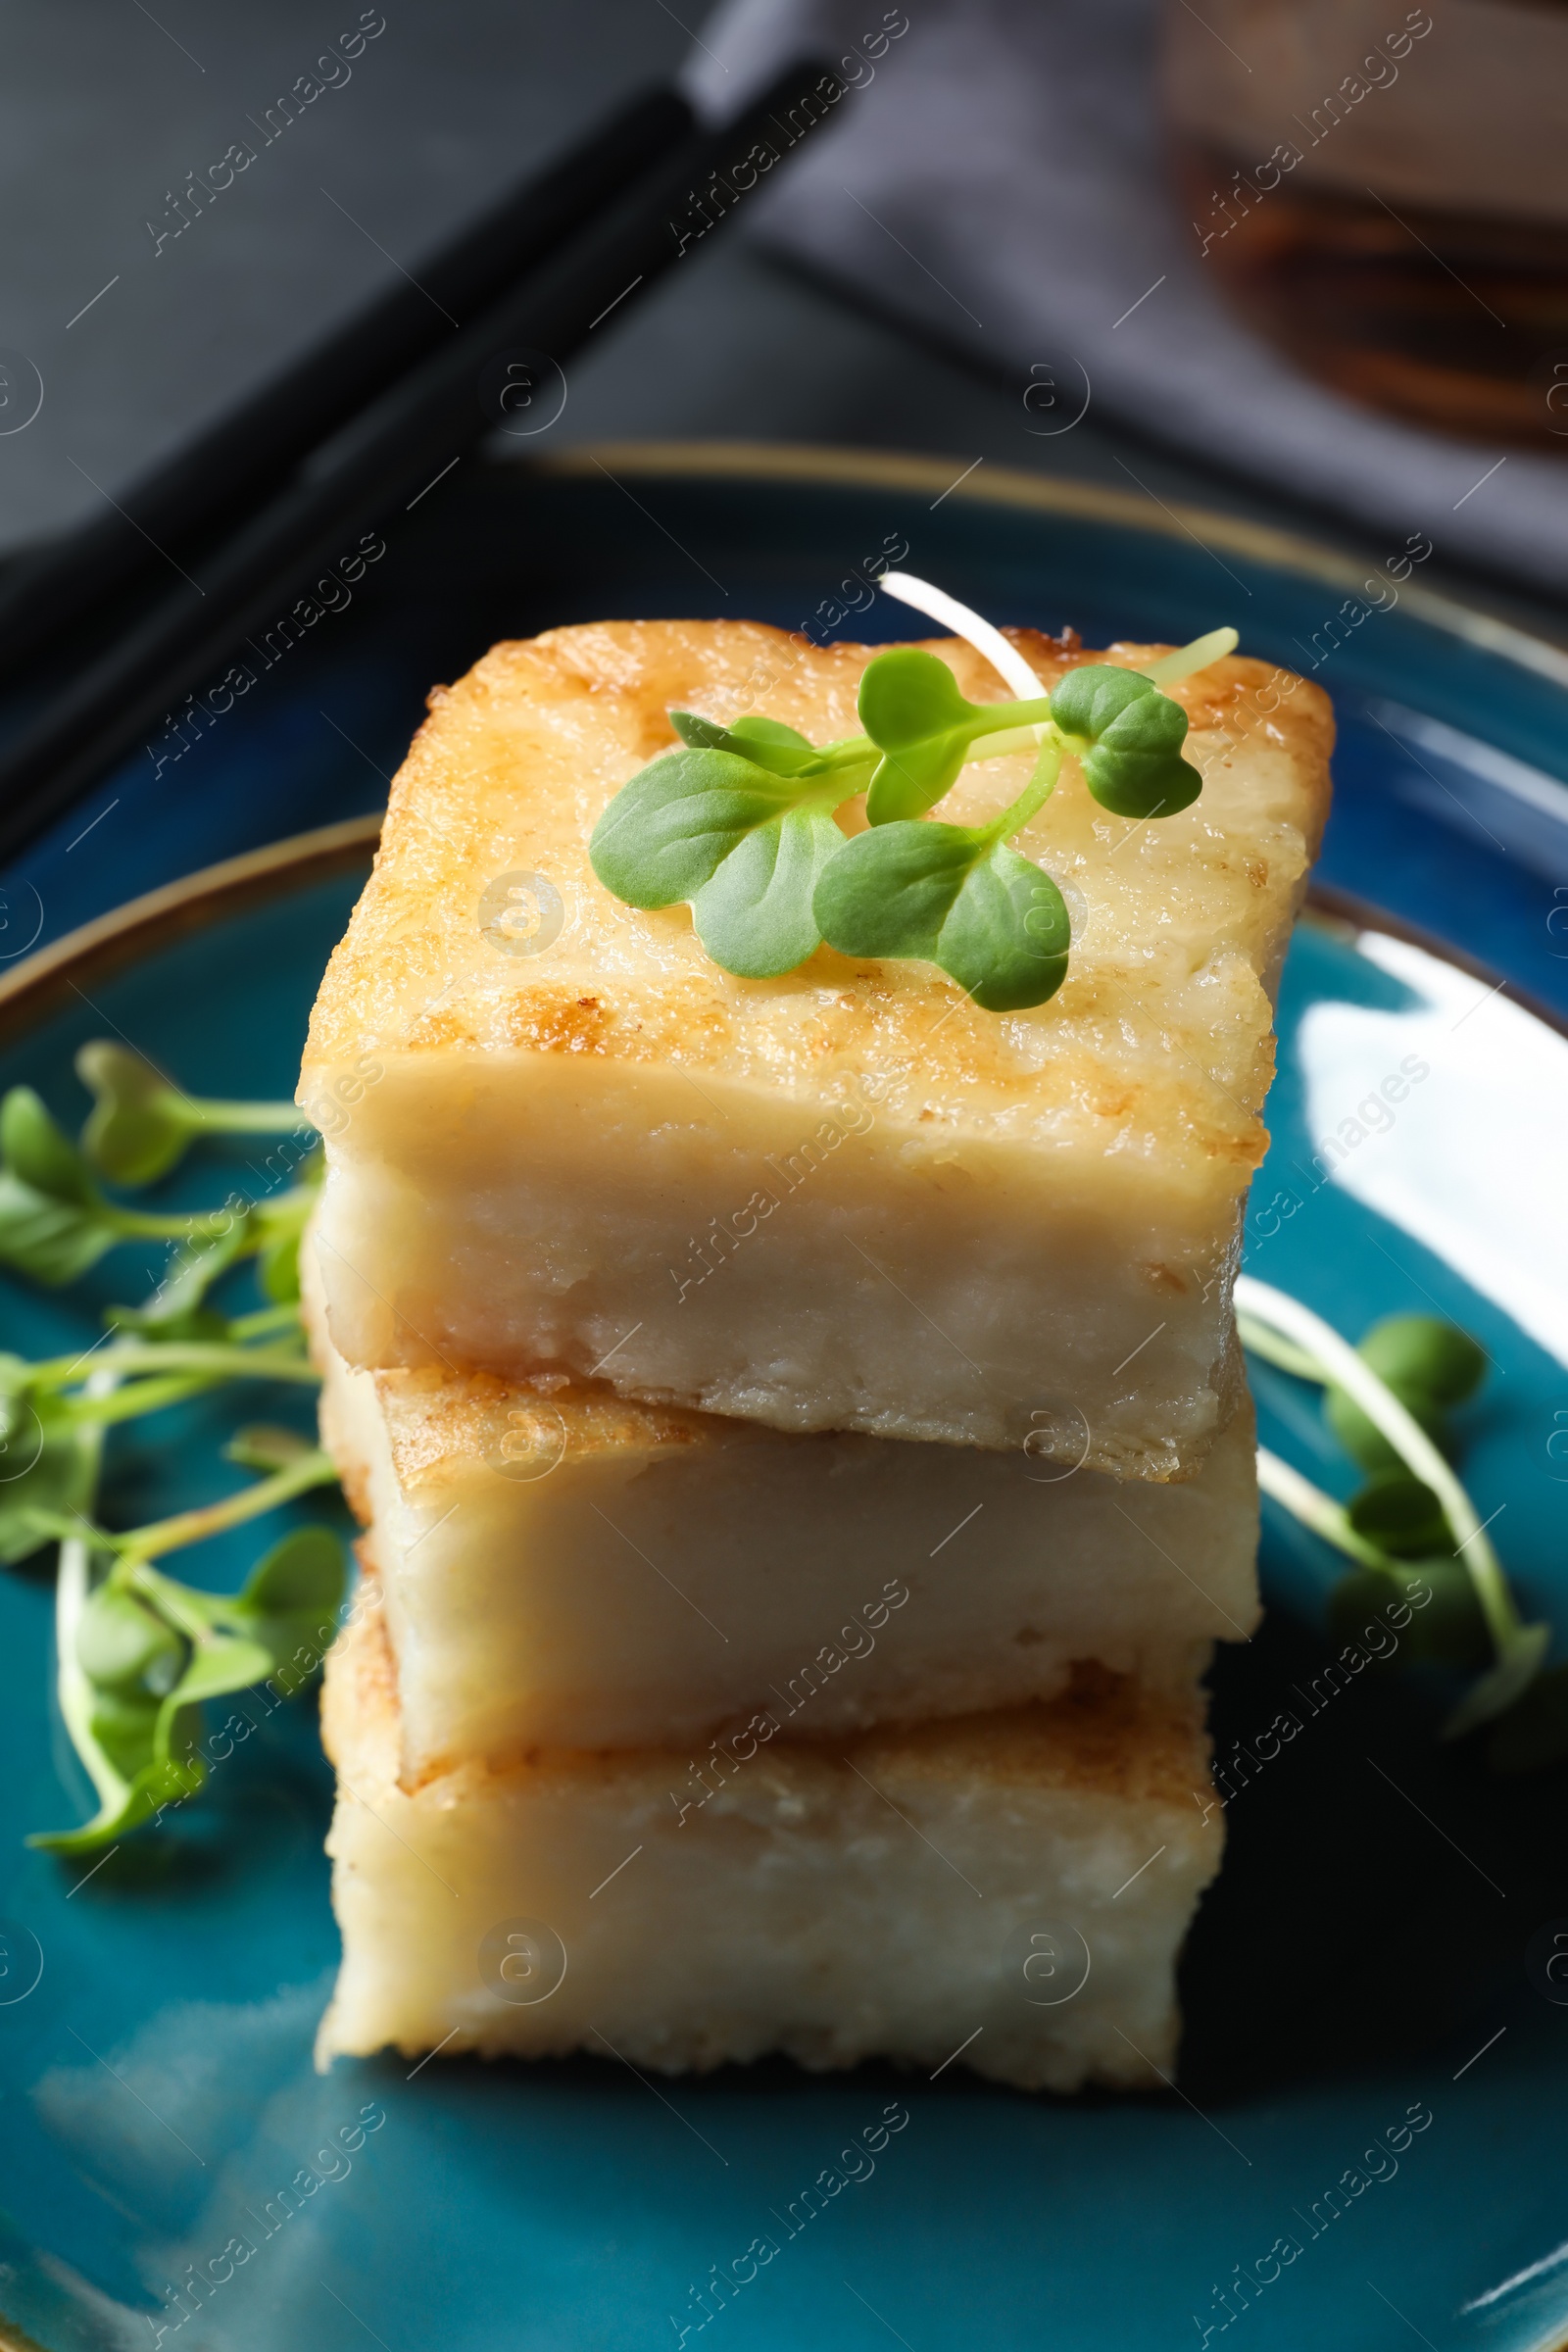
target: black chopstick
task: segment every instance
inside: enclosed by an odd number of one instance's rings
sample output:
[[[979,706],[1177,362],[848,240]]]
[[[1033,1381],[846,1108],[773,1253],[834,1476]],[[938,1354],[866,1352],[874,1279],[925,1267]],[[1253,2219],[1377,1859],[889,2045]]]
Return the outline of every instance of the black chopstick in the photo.
[[[640,95],[589,133],[564,158],[515,188],[420,265],[416,275],[357,313],[349,321],[122,494],[118,509],[15,561],[0,578],[0,671],[28,662],[120,588],[160,564],[159,549],[175,549],[193,531],[208,538],[224,528],[377,392],[614,202],[656,161],[693,133],[692,110],[675,92],[663,89]]]
[[[316,452],[305,474],[267,502],[204,565],[196,603],[188,590],[170,595],[71,684],[0,758],[0,859],[11,857],[130,750],[187,691],[205,679],[257,629],[278,624],[297,583],[337,555],[354,528],[425,495],[495,419],[480,407],[477,382],[486,363],[519,345],[563,360],[612,312],[618,322],[641,293],[705,240],[829,112],[846,85],[820,65],[801,62],[784,74],[725,128],[695,133],[639,178],[607,213],[564,243],[551,260],[429,353],[325,447]]]

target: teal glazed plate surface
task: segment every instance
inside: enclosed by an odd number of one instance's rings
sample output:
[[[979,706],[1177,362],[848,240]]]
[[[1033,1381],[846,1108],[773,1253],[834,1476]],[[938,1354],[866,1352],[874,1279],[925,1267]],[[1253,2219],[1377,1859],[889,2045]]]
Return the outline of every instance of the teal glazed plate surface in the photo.
[[[651,2352],[700,2341],[739,2352],[1149,2352],[1223,2342],[1227,2352],[1540,2352],[1568,2343],[1568,1992],[1549,1965],[1568,1945],[1568,1766],[1506,1779],[1437,1736],[1445,1695],[1408,1676],[1325,1676],[1333,1555],[1270,1509],[1264,1520],[1265,1626],[1216,1668],[1213,1714],[1230,1842],[1182,1962],[1187,2033],[1175,2087],[1161,2096],[1022,2097],[950,2067],[935,2081],[874,2068],[816,2078],[778,2063],[654,2082],[609,2062],[310,2061],[338,1951],[321,1845],[331,1797],[311,1697],[273,1711],[191,1806],[92,1869],[24,1848],[24,1832],[86,1817],[88,1794],[54,1709],[48,1562],[0,1573],[0,2343],[69,2352]],[[137,762],[6,878],[0,976],[0,1084],[32,1083],[73,1127],[87,1107],[69,1066],[86,1037],[122,1035],[202,1094],[290,1093],[312,997],[368,865],[376,804],[433,679],[454,676],[497,637],[612,613],[727,613],[854,637],[905,634],[906,617],[841,586],[896,537],[908,564],[1002,620],[1177,641],[1234,619],[1247,650],[1303,668],[1357,586],[1342,559],[1207,515],[1173,526],[1115,497],[1013,476],[942,498],[957,465],[779,452],[612,450],[541,468],[472,466],[395,534],[372,594],[318,630],[172,767]],[[1465,1422],[1465,1475],[1526,1606],[1568,1658],[1568,657],[1421,595],[1418,572],[1394,606],[1328,637],[1315,674],[1337,699],[1344,738],[1321,893],[1288,957],[1269,1155],[1251,1195],[1247,1264],[1352,1336],[1391,1310],[1442,1311],[1478,1334],[1494,1366]],[[126,1525],[210,1497],[227,1409],[186,1406],[116,1444],[104,1509]],[[0,1345],[32,1356],[91,1344],[101,1304],[148,1289],[157,1269],[123,1249],[64,1298],[0,1277]],[[1298,1384],[1264,1371],[1254,1380],[1264,1443],[1342,1494],[1348,1470]],[[895,2099],[909,2117],[865,2174],[787,2238],[776,2220]],[[207,1146],[162,1193],[172,1203],[264,1185],[261,1150]],[[765,2234],[780,2251],[703,2327],[697,2289]],[[192,1578],[232,1586],[263,1546],[250,1529],[188,1555]],[[1257,1737],[1286,1709],[1301,1731],[1265,1760]]]

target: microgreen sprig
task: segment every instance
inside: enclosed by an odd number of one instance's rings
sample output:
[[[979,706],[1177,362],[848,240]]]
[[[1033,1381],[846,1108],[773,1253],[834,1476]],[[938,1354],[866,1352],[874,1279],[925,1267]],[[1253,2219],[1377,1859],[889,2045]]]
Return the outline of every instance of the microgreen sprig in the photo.
[[[190,1143],[201,1135],[230,1134],[252,1135],[308,1131],[310,1124],[292,1103],[236,1102],[189,1097],[144,1057],[114,1042],[99,1040],[84,1045],[74,1057],[76,1073],[95,1101],[82,1134],[83,1152],[102,1175],[125,1187],[150,1183],[174,1166]]]
[[[115,1201],[96,1183],[87,1147],[107,1096],[101,1092],[79,1147],[70,1142],[33,1089],[17,1086],[0,1102],[0,1261],[53,1288],[74,1281],[121,1242],[153,1240],[178,1244],[161,1298],[165,1318],[193,1306],[220,1273],[245,1256],[260,1257],[265,1288],[279,1301],[297,1296],[297,1243],[320,1170],[318,1157],[301,1168],[303,1183],[274,1198],[193,1215],[143,1212]],[[270,1134],[283,1109],[300,1125],[291,1105],[254,1105]],[[109,1153],[118,1167],[134,1160],[128,1146]],[[105,1047],[117,1054],[121,1068],[135,1058]],[[191,1129],[182,1128],[178,1151],[191,1139]],[[129,1185],[147,1180],[138,1176],[121,1179]],[[243,1106],[219,1105],[226,1114]]]
[[[1263,1447],[1257,1452],[1259,1482],[1263,1492],[1362,1568],[1342,1587],[1344,1623],[1369,1605],[1402,1593],[1414,1578],[1429,1587],[1436,1604],[1420,1638],[1419,1654],[1454,1666],[1486,1666],[1443,1727],[1446,1738],[1457,1738],[1513,1710],[1539,1676],[1552,1631],[1546,1623],[1525,1623],[1486,1527],[1443,1449],[1453,1442],[1447,1412],[1475,1392],[1487,1360],[1475,1342],[1451,1324],[1424,1316],[1390,1317],[1353,1348],[1300,1301],[1244,1275],[1235,1286],[1238,1323],[1244,1346],[1268,1363],[1324,1389],[1327,1423],[1372,1478],[1347,1508]]]
[[[277,1473],[221,1504],[123,1536],[63,1522],[56,1625],[62,1717],[99,1796],[99,1812],[76,1830],[34,1833],[28,1844],[79,1856],[120,1838],[170,1805],[198,1793],[207,1774],[195,1743],[200,1702],[262,1684],[282,1684],[285,1697],[306,1680],[331,1641],[344,1586],[343,1547],[324,1527],[297,1528],[268,1551],[236,1594],[214,1594],[152,1568],[150,1558],[274,1507],[278,1501],[336,1479],[331,1462],[311,1447],[289,1474]],[[94,1582],[92,1564],[107,1555],[112,1565]]]
[[[1020,656],[986,621],[927,583],[888,573],[883,589],[947,621],[978,647],[1013,687],[1036,687],[1003,703],[971,704],[943,661],[918,647],[892,648],[867,663],[857,700],[863,734],[818,747],[780,721],[749,714],[727,726],[682,710],[669,712],[682,749],[660,756],[622,787],[596,824],[589,852],[598,880],[625,903],[649,911],[687,902],[703,948],[723,968],[745,978],[773,978],[795,968],[823,942],[849,956],[933,960],[987,1010],[1016,1010],[1048,1001],[1065,977],[1071,938],[1067,908],[1054,880],[1008,843],[1045,807],[1069,753],[1080,760],[1088,790],[1108,810],[1141,820],[1174,814],[1197,799],[1203,779],[1181,756],[1188,714],[1160,689],[1230,652],[1237,633],[1220,629],[1140,672],[1105,663],[1079,666],[1046,694]],[[993,822],[969,828],[925,820],[969,762],[1033,745],[1037,758],[1028,786]],[[835,812],[863,792],[867,831],[847,837]]]
[[[592,837],[591,858],[600,880],[626,903],[650,910],[688,901],[703,947],[720,966],[747,978],[772,977],[794,968],[820,943],[811,906],[817,880],[844,841],[832,812],[866,787],[877,754],[863,742],[816,749],[797,732],[767,718],[743,718],[727,729],[684,711],[670,712],[686,749],[661,758],[633,777],[607,808]]]
[[[41,1834],[29,1841],[74,1856],[107,1845],[199,1791],[207,1771],[197,1748],[201,1702],[262,1683],[284,1697],[303,1685],[329,1645],[344,1586],[343,1546],[328,1528],[299,1527],[270,1548],[236,1593],[214,1593],[179,1581],[154,1563],[336,1480],[330,1458],[297,1432],[262,1423],[240,1430],[224,1451],[261,1476],[220,1499],[128,1531],[98,1525],[94,1504],[108,1430],[240,1380],[315,1386],[299,1314],[298,1249],[319,1177],[319,1154],[305,1159],[299,1183],[274,1196],[210,1212],[156,1215],[129,1208],[103,1192],[96,1174],[134,1187],[168,1171],[199,1135],[310,1131],[291,1104],[198,1102],[125,1049],[100,1042],[82,1048],[75,1066],[95,1100],[78,1148],[69,1140],[31,1090],[15,1088],[0,1104],[0,1260],[53,1287],[74,1280],[119,1242],[157,1240],[173,1246],[164,1281],[141,1308],[111,1307],[103,1342],[77,1354],[31,1362],[0,1353],[0,1563],[17,1563],[58,1541],[57,1617],[58,1688],[64,1722],[96,1790],[100,1809],[81,1829]],[[208,1302],[214,1285],[241,1260],[252,1259],[268,1305],[230,1316]]]

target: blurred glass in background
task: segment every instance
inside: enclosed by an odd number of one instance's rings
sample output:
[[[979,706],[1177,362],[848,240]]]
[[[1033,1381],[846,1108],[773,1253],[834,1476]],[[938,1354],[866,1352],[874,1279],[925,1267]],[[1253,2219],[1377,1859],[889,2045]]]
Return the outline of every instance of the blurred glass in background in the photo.
[[[1412,9],[1383,0],[1165,0],[1164,83],[1180,188],[1200,253],[1245,318],[1314,375],[1366,404],[1446,431],[1568,453],[1568,0],[1440,0]]]

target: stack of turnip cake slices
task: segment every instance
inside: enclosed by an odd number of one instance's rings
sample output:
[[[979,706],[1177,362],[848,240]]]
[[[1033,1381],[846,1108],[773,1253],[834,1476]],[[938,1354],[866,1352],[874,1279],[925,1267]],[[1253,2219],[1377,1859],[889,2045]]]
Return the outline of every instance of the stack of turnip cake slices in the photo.
[[[985,1012],[931,964],[816,955],[782,980],[735,980],[705,956],[685,907],[638,913],[594,879],[587,840],[608,800],[671,738],[667,709],[769,713],[818,742],[853,734],[863,646],[811,647],[761,625],[654,622],[573,627],[496,649],[432,707],[395,784],[378,862],[317,1001],[299,1099],[325,1131],[328,1171],[307,1280],[326,1439],[364,1530],[362,1590],[327,1670],[323,1722],[340,1788],[330,1846],[345,1956],[318,2053],[596,2053],[669,2072],[784,2051],[810,2067],[952,2059],[1022,2087],[1151,2084],[1176,2052],[1175,1965],[1199,1896],[1221,1861],[1200,1685],[1216,1641],[1244,1641],[1255,1623],[1256,1485],[1230,1289],[1272,1057],[1270,994],[1326,809],[1331,721],[1319,692],[1233,657],[1181,685],[1202,798],[1158,826],[1107,816],[1072,770],[1018,845],[1056,877],[1073,914],[1072,968],[1056,997],[1026,1013]],[[1004,691],[979,652],[951,637],[932,646],[977,702]],[[1003,762],[952,795],[959,821],[1005,797]],[[1048,682],[1084,657],[1022,631],[1015,640]]]

